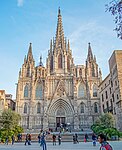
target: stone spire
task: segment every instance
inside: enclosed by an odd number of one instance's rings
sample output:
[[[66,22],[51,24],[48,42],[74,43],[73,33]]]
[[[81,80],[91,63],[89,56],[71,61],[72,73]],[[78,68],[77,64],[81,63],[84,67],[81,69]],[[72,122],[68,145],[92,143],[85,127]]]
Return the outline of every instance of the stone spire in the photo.
[[[62,18],[60,8],[59,6],[58,14],[58,18],[57,27],[56,34],[56,38],[55,45],[56,43],[56,48],[58,47],[62,47],[61,48],[65,46],[64,43],[64,35],[62,22]]]
[[[93,56],[91,46],[89,42],[88,44],[88,51],[87,60],[89,61],[93,60]]]
[[[25,54],[24,63],[25,65],[26,63],[27,59],[26,61],[26,56]]]
[[[28,52],[27,57],[27,61],[32,61],[33,60],[32,49],[32,43],[30,43]]]
[[[70,43],[68,38],[68,51],[70,51]]]
[[[94,60],[96,63],[96,56],[94,54]]]

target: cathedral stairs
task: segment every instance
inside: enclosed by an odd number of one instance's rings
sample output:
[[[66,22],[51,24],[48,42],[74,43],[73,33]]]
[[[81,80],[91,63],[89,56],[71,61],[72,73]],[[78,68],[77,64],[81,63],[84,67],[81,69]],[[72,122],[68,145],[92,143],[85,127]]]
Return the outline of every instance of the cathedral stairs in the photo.
[[[91,141],[92,132],[71,132],[72,133],[68,132],[64,132],[66,133],[61,133],[62,141],[63,142],[72,142],[73,140],[73,135],[76,133],[78,134],[78,138],[79,142],[83,142],[84,141],[84,137],[86,133],[87,133],[89,138],[88,141]],[[52,142],[52,135],[55,134],[56,135],[56,139],[58,142],[58,136],[59,132],[53,132],[49,134],[46,136],[46,141],[48,142]],[[31,138],[33,142],[34,140],[34,142],[38,141],[38,134],[36,133],[31,133]],[[26,135],[24,132],[22,135],[22,141],[25,141],[25,137]]]

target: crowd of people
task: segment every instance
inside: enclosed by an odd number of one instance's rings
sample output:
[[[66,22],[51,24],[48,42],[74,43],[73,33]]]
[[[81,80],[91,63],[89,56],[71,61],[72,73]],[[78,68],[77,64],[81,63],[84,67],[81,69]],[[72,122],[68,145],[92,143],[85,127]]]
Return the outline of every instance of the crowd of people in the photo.
[[[113,150],[112,146],[106,141],[106,136],[103,134],[99,134],[97,137],[94,132],[92,135],[92,140],[93,146],[96,146],[97,139],[98,141],[101,145],[99,150]],[[38,137],[38,142],[42,148],[42,150],[47,150],[47,147],[45,138],[49,133],[50,132],[45,132],[41,130],[40,134],[39,132],[37,139]],[[56,140],[58,143],[58,145],[61,145],[61,139],[62,141],[61,132],[58,133],[60,134],[54,134],[56,133],[51,134],[52,136],[52,141],[53,145],[56,145]],[[31,145],[31,134],[27,133],[25,136],[25,143],[23,144],[27,145]],[[79,143],[78,136],[78,135],[76,132],[73,136],[73,144],[75,144]],[[84,141],[85,143],[89,141],[89,137],[87,133],[84,136]],[[18,134],[17,139],[17,141],[22,141],[22,134]],[[13,134],[11,137],[11,141],[12,145],[13,145],[15,141],[15,137]],[[8,146],[9,139],[7,135],[5,139],[5,144],[7,144]]]

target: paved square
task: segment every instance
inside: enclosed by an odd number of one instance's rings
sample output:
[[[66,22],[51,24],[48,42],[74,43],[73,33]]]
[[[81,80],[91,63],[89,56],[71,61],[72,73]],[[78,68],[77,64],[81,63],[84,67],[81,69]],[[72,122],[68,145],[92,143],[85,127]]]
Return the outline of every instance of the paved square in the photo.
[[[99,150],[100,145],[98,142],[97,145],[98,146],[94,147],[92,146],[92,142],[88,142],[88,143],[81,142],[78,144],[74,144],[71,142],[64,142],[59,146],[58,144],[55,146],[52,145],[52,143],[47,143],[47,150]],[[42,150],[42,146],[41,148],[38,143],[32,143],[32,145],[29,145],[25,146],[24,143],[16,143],[13,145],[9,144],[9,145],[0,144],[0,150]],[[120,142],[110,142],[114,149],[115,150],[122,150],[122,141],[118,141]]]

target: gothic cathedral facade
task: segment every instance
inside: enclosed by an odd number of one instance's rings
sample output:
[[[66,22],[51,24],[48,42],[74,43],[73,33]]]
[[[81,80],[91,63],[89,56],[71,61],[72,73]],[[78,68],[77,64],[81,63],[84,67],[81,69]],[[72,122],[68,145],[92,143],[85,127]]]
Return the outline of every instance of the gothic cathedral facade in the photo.
[[[100,100],[99,96],[98,87],[102,79],[102,75],[101,71],[98,67],[95,56],[93,56],[91,46],[89,42],[88,47],[88,54],[86,60],[85,65],[75,65],[73,60],[72,51],[70,47],[70,42],[64,36],[61,13],[59,8],[58,13],[58,20],[57,24],[56,37],[52,39],[50,43],[50,47],[46,61],[46,66],[44,67],[42,62],[42,58],[40,56],[40,64],[36,67],[32,52],[32,45],[30,42],[28,53],[26,58],[25,56],[24,62],[21,69],[20,69],[18,82],[17,86],[16,101],[16,110],[21,116],[21,120],[20,125],[25,129],[41,129],[54,128],[58,127],[63,124],[64,125],[68,124],[73,129],[78,129],[89,128],[100,114]]]

